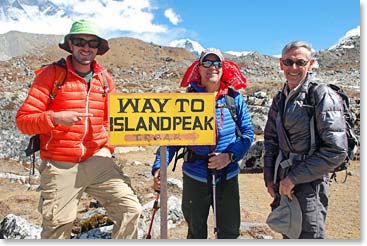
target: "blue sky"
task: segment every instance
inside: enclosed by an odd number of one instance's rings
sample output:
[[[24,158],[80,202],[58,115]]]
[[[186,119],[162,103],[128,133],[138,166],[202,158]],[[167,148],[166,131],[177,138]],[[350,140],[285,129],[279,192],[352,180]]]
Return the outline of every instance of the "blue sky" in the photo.
[[[286,43],[296,39],[310,42],[317,51],[328,48],[335,44],[350,30],[360,26],[360,1],[352,0],[307,0],[303,1],[285,0],[281,1],[267,0],[263,1],[245,0],[214,0],[208,1],[175,0],[49,0],[68,12],[67,18],[62,13],[58,16],[46,17],[38,14],[34,8],[27,8],[28,16],[21,18],[17,23],[0,20],[0,33],[12,30],[40,33],[64,34],[68,32],[72,21],[81,18],[92,18],[102,27],[107,37],[128,36],[137,38],[157,44],[166,45],[172,40],[187,38],[199,42],[204,48],[215,47],[225,51],[257,51],[263,54],[272,55],[277,55]]]
[[[218,47],[223,50],[250,51],[257,51],[261,53],[270,55],[279,53],[285,43],[296,39],[311,42],[316,50],[326,49],[335,44],[347,31],[360,25],[360,2],[355,0],[348,1],[336,0],[318,0],[296,1],[292,0],[274,1],[255,1],[241,0],[233,1],[229,0],[223,1],[188,1],[166,0],[161,2],[161,7],[172,7],[183,21],[177,27],[184,27],[188,32],[188,37],[199,42],[205,47]]]

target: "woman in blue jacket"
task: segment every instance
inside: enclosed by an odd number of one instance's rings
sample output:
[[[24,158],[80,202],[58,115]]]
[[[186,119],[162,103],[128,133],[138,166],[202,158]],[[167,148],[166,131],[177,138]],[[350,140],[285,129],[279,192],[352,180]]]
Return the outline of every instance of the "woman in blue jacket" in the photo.
[[[248,150],[253,140],[254,130],[243,96],[228,86],[238,89],[246,87],[246,79],[241,73],[237,65],[231,61],[224,59],[220,51],[216,49],[210,48],[202,52],[200,58],[191,65],[186,72],[181,83],[182,88],[190,85],[191,91],[216,93],[216,146],[187,146],[183,164],[183,185],[182,210],[188,225],[187,239],[198,239],[207,238],[207,221],[210,207],[213,203],[213,196],[211,188],[213,173],[215,174],[216,186],[215,215],[217,228],[215,233],[218,238],[229,239],[237,238],[239,234],[240,222],[240,210],[238,176],[240,172],[238,162]],[[152,170],[154,177],[154,190],[160,190],[160,151],[158,151]],[[228,107],[226,97],[229,92],[233,96],[237,118],[236,122]],[[170,163],[180,146],[168,146],[166,163]]]

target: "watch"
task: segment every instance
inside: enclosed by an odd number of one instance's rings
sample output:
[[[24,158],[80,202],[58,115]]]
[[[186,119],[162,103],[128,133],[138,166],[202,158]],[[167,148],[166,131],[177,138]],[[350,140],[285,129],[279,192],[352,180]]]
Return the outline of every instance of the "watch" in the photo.
[[[234,153],[230,152],[228,152],[229,158],[231,162],[231,163],[236,161],[236,159]]]

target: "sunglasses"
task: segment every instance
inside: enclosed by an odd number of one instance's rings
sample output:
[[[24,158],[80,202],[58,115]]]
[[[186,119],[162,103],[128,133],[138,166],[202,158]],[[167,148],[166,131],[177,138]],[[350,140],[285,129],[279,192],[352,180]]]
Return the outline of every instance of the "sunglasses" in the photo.
[[[222,66],[222,62],[220,61],[216,61],[206,60],[204,61],[200,64],[206,68],[210,68],[213,64],[216,68],[221,68]]]
[[[80,47],[84,47],[87,43],[90,48],[98,48],[100,44],[100,40],[98,39],[86,40],[82,38],[70,38],[71,42],[74,46]]]
[[[293,66],[293,64],[296,64],[298,66],[303,66],[307,65],[309,61],[306,61],[302,59],[300,59],[296,61],[294,61],[290,59],[284,59],[286,60],[282,60],[282,63],[286,66]]]

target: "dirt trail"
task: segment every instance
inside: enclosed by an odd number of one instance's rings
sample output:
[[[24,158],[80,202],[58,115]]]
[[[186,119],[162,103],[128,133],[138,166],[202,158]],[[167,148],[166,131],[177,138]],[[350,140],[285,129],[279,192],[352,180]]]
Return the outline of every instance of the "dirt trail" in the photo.
[[[352,176],[348,176],[347,183],[337,183],[333,182],[330,187],[330,193],[329,210],[327,220],[327,234],[329,239],[350,239],[357,240],[361,239],[360,226],[360,161],[353,161],[351,168]],[[241,173],[239,177],[241,204],[241,221],[252,222],[265,222],[266,218],[270,211],[269,205],[272,199],[267,193],[264,185],[262,173],[248,174],[250,173]],[[40,225],[42,219],[37,211],[39,192],[33,191],[28,191],[25,185],[11,183],[4,179],[0,179],[1,192],[0,195],[0,222],[7,214],[12,213],[21,216],[34,223]],[[146,174],[150,172],[152,166],[144,165],[147,163],[151,165],[154,160],[155,147],[146,147],[144,152],[131,152],[122,154],[118,154],[117,161],[119,165],[123,167],[123,172],[130,177],[132,185],[138,194],[143,203],[154,199],[154,194],[152,188],[152,177]],[[20,173],[25,168],[16,162],[2,161],[0,171],[7,172]],[[186,239],[187,228],[185,223],[182,224],[174,229],[168,231],[168,238],[182,239]],[[246,238],[253,238],[262,233],[271,235],[275,238],[280,238],[279,234],[273,233],[267,228],[259,228],[254,231],[242,236]],[[167,170],[168,176],[182,180],[181,163],[178,163],[176,171],[172,173],[172,166],[169,166]],[[79,212],[84,212],[88,209],[89,201],[85,200],[80,203]],[[213,238],[213,226],[211,214],[208,220],[209,227],[208,232],[209,238]],[[133,165],[134,160],[142,164]]]

